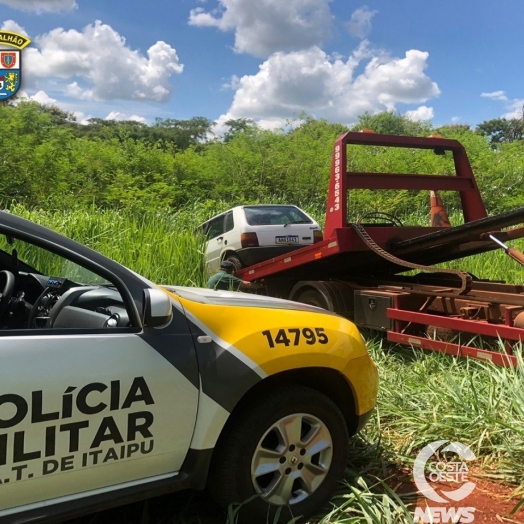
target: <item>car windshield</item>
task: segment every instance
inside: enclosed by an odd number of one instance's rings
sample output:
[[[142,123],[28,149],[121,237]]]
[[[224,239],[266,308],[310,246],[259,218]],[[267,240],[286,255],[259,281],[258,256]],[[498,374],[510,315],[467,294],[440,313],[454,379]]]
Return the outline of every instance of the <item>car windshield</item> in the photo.
[[[309,224],[313,221],[299,209],[293,206],[245,206],[244,209],[246,220],[249,225],[284,225],[289,223],[298,224]]]
[[[19,239],[14,239],[0,234],[0,254],[2,258],[6,257],[20,266],[24,266],[22,269],[28,272],[38,273],[48,276],[62,277],[78,284],[103,285],[111,284],[108,281],[87,269],[61,256],[42,248]]]

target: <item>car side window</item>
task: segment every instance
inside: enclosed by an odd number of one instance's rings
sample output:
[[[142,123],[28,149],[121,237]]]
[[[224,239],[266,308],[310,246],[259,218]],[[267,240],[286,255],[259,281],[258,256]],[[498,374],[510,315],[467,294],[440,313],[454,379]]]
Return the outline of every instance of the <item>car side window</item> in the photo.
[[[230,211],[226,214],[225,219],[225,232],[231,231],[234,227],[234,222],[233,213],[234,212]]]
[[[43,333],[60,329],[89,330],[108,329],[131,326],[129,313],[121,294],[115,285],[104,276],[55,252],[22,240],[11,238],[7,241],[0,241],[0,334],[7,334],[10,330],[31,329],[41,329]]]
[[[209,225],[207,229],[207,235],[210,240],[224,233],[224,215],[220,215],[220,216],[213,219],[209,221]]]

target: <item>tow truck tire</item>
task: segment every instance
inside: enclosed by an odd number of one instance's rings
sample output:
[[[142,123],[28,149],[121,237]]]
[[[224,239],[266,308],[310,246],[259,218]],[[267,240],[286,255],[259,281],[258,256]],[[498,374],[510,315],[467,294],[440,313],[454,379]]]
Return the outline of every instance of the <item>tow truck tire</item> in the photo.
[[[237,256],[233,254],[230,254],[225,257],[225,260],[227,260],[231,262],[235,265],[235,270],[238,271],[244,267],[244,265],[238,256]]]
[[[298,385],[278,388],[250,402],[235,414],[231,424],[227,426],[216,447],[211,467],[208,487],[213,497],[225,511],[231,503],[233,510],[238,509],[239,522],[252,524],[287,523],[293,518],[297,518],[296,522],[303,522],[311,515],[321,510],[323,505],[328,502],[345,470],[348,453],[348,431],[343,415],[333,401],[316,390]]]
[[[328,304],[325,298],[318,290],[314,289],[307,289],[299,295],[300,296],[296,299],[298,303],[299,302],[329,310]]]

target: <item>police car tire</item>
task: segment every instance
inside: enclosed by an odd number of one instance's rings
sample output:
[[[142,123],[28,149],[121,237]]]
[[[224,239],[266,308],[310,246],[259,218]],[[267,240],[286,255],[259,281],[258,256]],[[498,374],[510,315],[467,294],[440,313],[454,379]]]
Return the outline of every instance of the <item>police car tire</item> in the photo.
[[[348,432],[344,417],[334,402],[323,394],[313,389],[297,385],[283,387],[258,397],[253,401],[243,407],[220,438],[215,451],[210,473],[208,487],[212,496],[225,511],[231,503],[238,508],[239,521],[250,524],[287,523],[293,518],[301,516],[296,522],[302,522],[311,515],[321,510],[322,506],[330,499],[345,469],[348,453]],[[287,506],[269,503],[257,494],[251,474],[253,458],[262,438],[274,424],[287,417],[292,417],[297,415],[309,417],[313,420],[320,421],[322,427],[328,429],[332,445],[331,461],[326,474],[321,483],[312,493],[304,499]],[[302,460],[297,452],[296,457]]]

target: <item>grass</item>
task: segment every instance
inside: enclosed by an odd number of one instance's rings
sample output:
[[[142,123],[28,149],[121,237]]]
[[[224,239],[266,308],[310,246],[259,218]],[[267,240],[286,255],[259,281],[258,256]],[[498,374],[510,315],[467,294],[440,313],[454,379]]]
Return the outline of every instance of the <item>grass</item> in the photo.
[[[368,348],[380,371],[380,388],[376,413],[363,432],[351,441],[351,453],[344,480],[329,506],[317,520],[320,524],[347,523],[413,524],[413,494],[398,494],[392,481],[408,477],[418,450],[431,441],[445,439],[461,442],[469,446],[476,455],[479,475],[515,484],[516,503],[524,494],[524,366],[521,361],[516,369],[499,368],[485,362],[453,358],[447,355],[383,344],[379,338],[369,338]],[[214,214],[227,208],[226,203],[196,203],[193,207],[173,213],[132,213],[92,209],[52,212],[14,207],[10,211],[63,233],[113,258],[157,283],[181,285],[203,285],[206,278],[203,260],[203,238],[193,234],[194,228]],[[178,524],[195,522],[235,522],[234,514],[216,519],[203,515],[201,495],[180,497],[180,505],[172,505],[177,496],[151,501],[146,505],[115,510],[106,521],[103,513],[83,520],[86,524],[126,523],[135,524]],[[508,280],[514,283],[524,283],[524,268],[498,250],[451,264],[483,278]],[[319,208],[305,209],[318,219]]]

